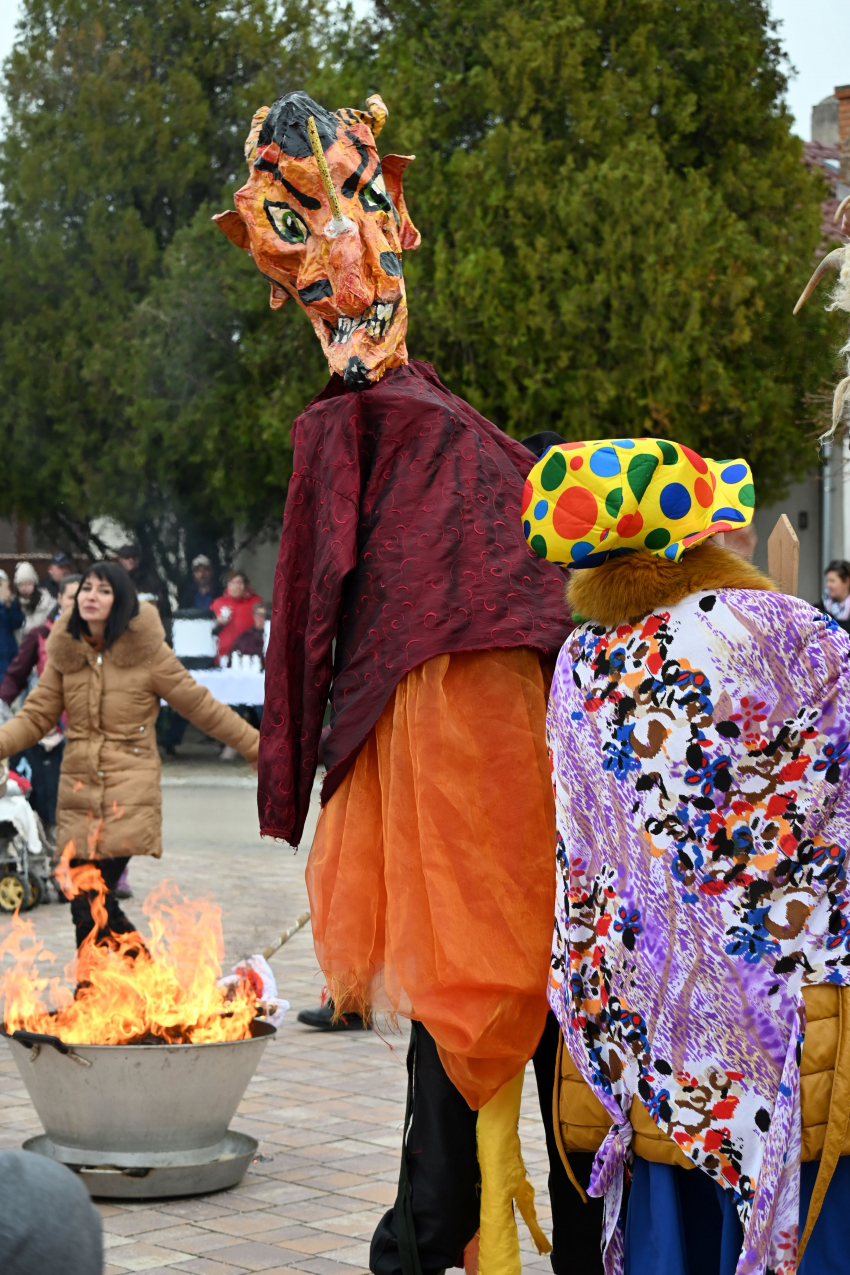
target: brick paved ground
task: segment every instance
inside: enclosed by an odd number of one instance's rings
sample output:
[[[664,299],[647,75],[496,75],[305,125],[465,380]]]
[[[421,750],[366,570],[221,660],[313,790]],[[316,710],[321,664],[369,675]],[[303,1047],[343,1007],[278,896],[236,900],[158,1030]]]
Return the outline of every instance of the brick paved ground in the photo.
[[[233,1127],[260,1140],[260,1154],[238,1188],[210,1196],[171,1201],[100,1205],[104,1221],[107,1275],[136,1271],[185,1272],[194,1275],[233,1275],[261,1271],[269,1275],[310,1272],[314,1275],[351,1275],[368,1270],[368,1242],[377,1221],[395,1197],[404,1106],[406,1037],[370,1033],[330,1036],[311,1031],[294,1021],[297,1010],[318,1003],[322,984],[307,926],[272,958],[280,990],[294,1007],[247,1090]],[[141,898],[163,877],[173,877],[188,895],[212,895],[223,907],[228,966],[241,955],[260,950],[306,908],[305,853],[261,841],[257,833],[254,784],[243,763],[222,764],[195,747],[194,758],[169,764],[164,770],[164,859],[134,859],[130,876],[137,897],[124,906],[141,923]],[[14,1147],[42,1129],[7,1051],[0,1046],[0,1147]],[[545,1153],[533,1079],[529,1068],[521,1124],[524,1154],[536,1189],[541,1222],[548,1231]],[[29,914],[53,951],[66,962],[73,953],[68,907],[52,904]],[[538,1258],[521,1221],[524,1270],[550,1271],[548,1258]],[[315,820],[314,810],[305,842],[307,846]],[[0,919],[0,937],[9,923]]]

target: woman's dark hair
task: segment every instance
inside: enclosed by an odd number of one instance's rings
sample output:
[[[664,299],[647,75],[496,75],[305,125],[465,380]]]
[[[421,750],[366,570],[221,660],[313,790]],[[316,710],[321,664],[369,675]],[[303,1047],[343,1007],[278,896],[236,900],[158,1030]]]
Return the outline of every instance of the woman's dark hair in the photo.
[[[18,596],[19,603],[26,614],[31,615],[36,611],[41,601],[43,594],[43,589],[38,585],[36,585],[29,599]]]
[[[837,574],[844,583],[850,582],[850,564],[847,560],[835,559],[830,562],[826,568],[824,574],[833,573]]]
[[[67,631],[77,640],[90,632],[88,624],[81,616],[79,610],[79,597],[86,580],[93,576],[109,584],[113,590],[114,600],[104,630],[104,649],[108,649],[127,629],[131,621],[139,612],[139,602],[136,589],[127,571],[115,562],[101,562],[92,565],[84,571],[80,580],[80,585],[67,626]]]

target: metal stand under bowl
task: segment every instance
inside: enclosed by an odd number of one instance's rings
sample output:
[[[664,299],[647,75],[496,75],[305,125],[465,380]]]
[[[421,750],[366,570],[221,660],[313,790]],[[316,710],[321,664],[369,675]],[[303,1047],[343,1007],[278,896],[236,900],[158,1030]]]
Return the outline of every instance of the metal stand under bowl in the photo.
[[[233,1187],[242,1179],[258,1149],[258,1140],[230,1130],[218,1147],[198,1163],[132,1168],[104,1165],[88,1165],[84,1163],[84,1153],[79,1153],[80,1163],[68,1162],[46,1135],[39,1135],[24,1142],[23,1149],[59,1160],[66,1164],[80,1176],[92,1196],[100,1198],[133,1199],[165,1198],[209,1193]]]

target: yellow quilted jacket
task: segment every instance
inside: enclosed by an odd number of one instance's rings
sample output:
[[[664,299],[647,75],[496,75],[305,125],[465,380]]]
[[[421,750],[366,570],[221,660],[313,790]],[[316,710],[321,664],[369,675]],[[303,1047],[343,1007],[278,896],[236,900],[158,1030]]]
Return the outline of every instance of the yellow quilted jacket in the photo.
[[[803,990],[807,1013],[807,1027],[801,1065],[802,1161],[821,1160],[821,1164],[804,1237],[808,1238],[838,1156],[850,1154],[850,1000],[850,989],[842,990],[829,984]],[[572,1179],[566,1155],[571,1151],[597,1151],[611,1124],[602,1105],[580,1075],[562,1041],[555,1081],[554,1108],[556,1138],[560,1136],[560,1150]],[[639,1099],[634,1098],[630,1114],[633,1131],[632,1147],[635,1154],[649,1161],[671,1164],[690,1169],[695,1167],[672,1138],[658,1128]]]

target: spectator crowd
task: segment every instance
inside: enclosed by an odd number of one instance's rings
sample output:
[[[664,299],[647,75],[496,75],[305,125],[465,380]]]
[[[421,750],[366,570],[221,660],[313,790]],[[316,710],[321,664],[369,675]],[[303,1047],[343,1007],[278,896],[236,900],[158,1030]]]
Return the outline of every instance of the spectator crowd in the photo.
[[[43,579],[30,561],[17,561],[11,574],[0,569],[0,727],[21,712],[48,664],[48,641],[57,619],[74,611],[81,580],[93,570],[120,571],[119,577],[139,603],[151,602],[159,613],[168,643],[172,644],[175,620],[187,621],[200,632],[209,654],[201,659],[185,658],[187,686],[194,682],[194,691],[220,701],[217,712],[234,711],[245,722],[238,729],[255,734],[262,720],[263,674],[269,608],[251,586],[245,571],[229,569],[220,588],[211,558],[201,553],[191,561],[191,579],[175,598],[180,605],[173,611],[169,589],[154,568],[145,565],[140,545],[128,542],[118,549],[114,568],[105,562],[77,574],[72,560],[60,551],[50,559]],[[66,744],[67,717],[64,711],[43,735],[8,758],[10,774],[26,792],[51,856],[56,852],[57,803],[61,805],[60,781]],[[188,724],[179,695],[162,704],[156,724],[157,745],[167,754],[174,755]],[[239,752],[233,741],[214,731],[222,761],[232,761]],[[132,896],[122,859],[123,875],[111,884],[116,900]],[[203,733],[216,715],[210,706],[202,720],[196,712],[192,719]],[[175,642],[174,656],[181,658],[179,643]],[[233,702],[244,692],[247,703]]]
[[[127,572],[140,600],[155,604],[170,642],[174,618],[204,621],[214,641],[215,654],[206,662],[224,668],[232,663],[261,673],[264,668],[266,626],[271,609],[254,590],[244,570],[227,570],[221,587],[210,557],[200,553],[191,561],[191,579],[176,596],[179,606],[173,611],[170,591],[156,570],[146,564],[139,544],[127,542],[118,549],[114,558]],[[67,554],[58,551],[49,561],[43,579],[30,561],[18,561],[12,576],[0,569],[0,723],[13,707],[20,708],[46,664],[46,642],[56,618],[73,606],[80,578]],[[55,803],[63,741],[61,724],[22,758],[24,771],[38,777],[39,813],[46,825],[55,823]],[[160,746],[171,755],[182,740],[186,722],[175,713],[165,712],[158,730]],[[260,726],[263,703],[233,706],[251,725]],[[220,756],[229,761],[234,751],[225,746]]]

